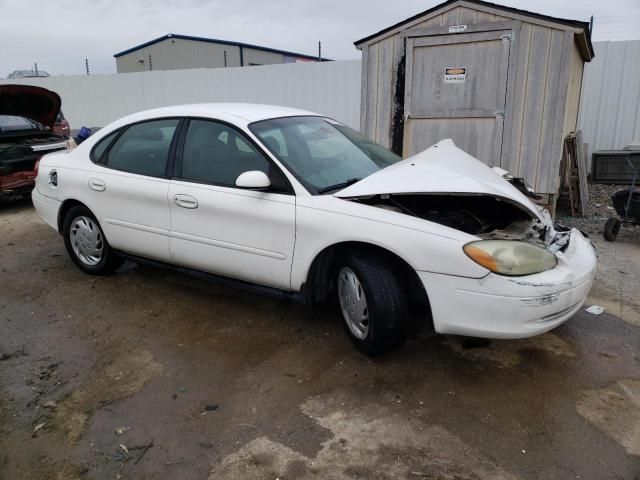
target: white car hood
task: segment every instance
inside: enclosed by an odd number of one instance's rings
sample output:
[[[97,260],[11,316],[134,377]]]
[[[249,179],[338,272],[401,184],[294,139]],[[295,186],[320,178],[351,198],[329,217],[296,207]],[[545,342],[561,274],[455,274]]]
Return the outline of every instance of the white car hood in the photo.
[[[333,195],[342,198],[364,197],[381,194],[418,194],[422,193],[459,194],[481,194],[505,198],[521,205],[534,214],[536,218],[541,218],[540,209],[523,194],[499,174],[478,160],[457,147],[451,139],[444,139],[422,152],[372,174],[358,182]]]

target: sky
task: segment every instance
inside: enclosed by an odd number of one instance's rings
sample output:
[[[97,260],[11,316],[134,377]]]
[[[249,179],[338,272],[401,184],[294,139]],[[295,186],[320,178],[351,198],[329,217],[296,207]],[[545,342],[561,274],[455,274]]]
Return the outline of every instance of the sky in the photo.
[[[168,33],[173,33],[231,40],[317,55],[318,41],[322,42],[322,55],[336,60],[361,58],[353,45],[355,41],[443,2],[434,0],[374,0],[360,1],[338,0],[156,0],[0,0],[0,77],[18,69],[31,69],[36,61],[39,68],[53,75],[76,75],[85,73],[85,57],[89,60],[91,74],[115,73],[116,69],[113,54]],[[640,39],[640,0],[493,0],[501,4],[552,16],[587,21],[594,15],[594,41]]]

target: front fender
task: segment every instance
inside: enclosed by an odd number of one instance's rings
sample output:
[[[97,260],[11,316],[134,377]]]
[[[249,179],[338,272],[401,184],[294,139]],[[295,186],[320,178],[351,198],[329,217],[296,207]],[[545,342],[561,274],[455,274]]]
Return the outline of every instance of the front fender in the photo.
[[[476,237],[406,215],[344,200],[316,196],[299,200],[296,209],[296,243],[292,269],[292,288],[297,291],[306,280],[313,261],[321,252],[330,246],[346,242],[357,242],[371,244],[389,251],[402,259],[416,271],[424,271],[473,278],[481,278],[487,275],[488,271],[469,259],[463,252],[462,246]]]

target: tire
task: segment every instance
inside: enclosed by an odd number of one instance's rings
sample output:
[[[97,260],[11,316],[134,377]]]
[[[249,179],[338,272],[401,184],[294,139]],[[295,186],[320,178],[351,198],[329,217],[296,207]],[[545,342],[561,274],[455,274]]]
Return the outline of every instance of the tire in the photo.
[[[611,242],[616,240],[618,234],[620,229],[621,223],[619,219],[614,217],[610,217],[607,221],[605,225],[603,235],[606,240]]]
[[[97,220],[88,208],[79,205],[71,208],[66,214],[63,224],[63,234],[65,246],[70,257],[79,269],[88,274],[101,276],[111,274],[125,262],[109,245]]]
[[[347,256],[340,262],[337,271],[337,294],[346,330],[352,342],[361,352],[372,357],[384,354],[402,345],[406,338],[406,327],[409,315],[408,300],[396,269],[392,263],[384,258],[367,256],[360,254],[352,254]]]

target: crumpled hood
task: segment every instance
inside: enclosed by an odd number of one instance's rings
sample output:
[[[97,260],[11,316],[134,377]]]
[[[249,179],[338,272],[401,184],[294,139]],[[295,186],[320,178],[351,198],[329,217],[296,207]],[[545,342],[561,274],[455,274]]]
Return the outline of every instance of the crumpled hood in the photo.
[[[49,127],[53,126],[61,107],[61,97],[56,93],[44,88],[28,85],[0,85],[0,115],[11,115],[29,118]]]
[[[540,209],[523,194],[500,175],[478,160],[457,147],[451,139],[444,139],[422,152],[372,174],[358,182],[333,194],[341,198],[363,197],[381,194],[417,194],[421,193],[458,194],[485,194],[508,199],[521,205],[534,214],[536,218],[541,218]]]

